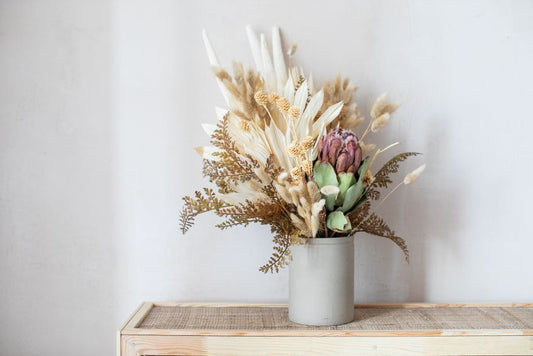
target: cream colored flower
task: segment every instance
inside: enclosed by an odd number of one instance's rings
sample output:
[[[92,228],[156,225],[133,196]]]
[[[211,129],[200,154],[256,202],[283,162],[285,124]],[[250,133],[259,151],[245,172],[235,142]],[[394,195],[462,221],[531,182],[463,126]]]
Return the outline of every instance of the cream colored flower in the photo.
[[[315,139],[314,138],[310,136],[306,136],[300,143],[300,146],[303,151],[306,151],[314,147],[315,141]]]
[[[313,164],[312,162],[308,160],[304,160],[302,163],[302,170],[309,176],[311,176],[313,171]]]
[[[240,123],[240,127],[242,131],[246,132],[250,132],[250,126],[248,122],[249,121],[243,120],[241,120]]]
[[[372,132],[376,132],[378,131],[387,125],[390,119],[390,115],[389,113],[385,113],[372,121],[371,130]]]
[[[261,91],[256,92],[254,96],[255,101],[259,104],[262,105],[266,105],[268,102],[268,97],[264,92],[260,90]]]
[[[406,185],[413,183],[420,175],[425,169],[426,165],[424,164],[422,165],[413,171],[407,174],[404,179],[403,183]]]
[[[288,111],[290,108],[290,103],[288,99],[284,97],[279,97],[276,101],[276,103],[279,109],[283,112],[288,112]]]
[[[289,115],[291,119],[295,120],[299,118],[300,114],[300,111],[298,107],[292,106],[288,111],[288,115]]]
[[[294,157],[298,157],[302,155],[301,154],[300,145],[295,141],[289,145],[287,149],[288,153],[292,156]]]
[[[268,96],[268,102],[273,104],[277,102],[276,101],[279,97],[279,95],[274,93],[269,93]]]

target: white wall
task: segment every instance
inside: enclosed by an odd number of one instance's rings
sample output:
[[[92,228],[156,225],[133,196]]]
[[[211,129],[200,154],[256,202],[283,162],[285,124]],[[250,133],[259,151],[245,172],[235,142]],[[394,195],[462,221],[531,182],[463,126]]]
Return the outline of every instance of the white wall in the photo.
[[[531,202],[533,198],[533,150],[531,146],[533,82],[533,1],[305,1],[96,1],[0,1],[0,346],[6,355],[112,355],[116,328],[142,300],[249,301],[285,301],[287,297],[287,272],[265,276],[256,270],[272,252],[268,228],[258,227],[221,232],[213,228],[216,218],[204,215],[186,237],[179,235],[177,218],[182,196],[206,184],[200,174],[201,163],[191,147],[207,143],[199,123],[215,121],[213,106],[223,103],[205,57],[200,32],[205,26],[224,64],[236,59],[252,63],[243,26],[255,23],[258,30],[268,31],[272,23],[281,26],[286,43],[298,42],[297,61],[320,82],[342,72],[360,86],[359,101],[363,110],[383,90],[404,104],[381,140],[385,143],[400,137],[403,150],[419,150],[426,154],[411,165],[426,161],[429,168],[415,185],[398,193],[381,212],[398,233],[407,238],[413,259],[408,266],[397,247],[381,238],[362,236],[357,240],[356,300],[360,302],[426,301],[431,302],[532,302],[533,295]]]

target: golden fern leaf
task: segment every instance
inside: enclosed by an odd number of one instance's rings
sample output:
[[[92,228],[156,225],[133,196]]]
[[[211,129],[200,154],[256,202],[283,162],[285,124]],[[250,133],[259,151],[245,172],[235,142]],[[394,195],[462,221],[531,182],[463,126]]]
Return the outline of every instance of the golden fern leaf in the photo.
[[[194,196],[185,196],[183,199],[185,203],[184,207],[180,213],[180,228],[183,234],[184,234],[193,226],[195,217],[200,214],[208,211],[217,210],[227,205],[223,201],[218,198],[213,190],[209,188],[204,188],[203,193],[199,191],[196,191]]]
[[[368,217],[370,213],[370,209],[371,205],[369,201],[368,200],[360,204],[353,210],[349,213],[348,212],[347,216],[349,219],[352,227],[357,227]]]
[[[408,248],[404,239],[396,235],[394,231],[390,229],[383,219],[379,217],[373,212],[371,215],[360,223],[355,232],[362,231],[374,235],[384,237],[392,241],[403,251],[406,261],[409,262],[409,252]]]
[[[389,176],[394,173],[397,173],[399,169],[399,163],[403,161],[412,156],[419,155],[421,153],[413,152],[405,152],[397,155],[384,164],[380,170],[374,176],[375,180],[370,187],[374,187],[385,188],[392,183],[392,179]]]
[[[279,272],[280,269],[286,267],[289,263],[291,259],[290,252],[291,239],[289,235],[281,234],[276,234],[273,239],[274,245],[274,251],[272,255],[269,259],[267,263],[259,268],[259,271],[266,273],[271,272],[269,273]]]

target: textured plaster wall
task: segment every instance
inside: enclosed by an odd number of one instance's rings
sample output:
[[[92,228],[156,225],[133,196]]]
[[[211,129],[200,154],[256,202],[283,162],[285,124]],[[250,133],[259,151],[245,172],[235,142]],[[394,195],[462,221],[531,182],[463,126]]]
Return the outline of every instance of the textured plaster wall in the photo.
[[[370,101],[384,91],[403,104],[379,142],[402,141],[399,149],[425,152],[411,167],[425,161],[429,168],[414,186],[399,191],[381,211],[398,233],[407,238],[412,258],[409,265],[404,262],[399,248],[377,237],[360,236],[356,243],[356,301],[361,302],[427,301],[432,302],[532,302],[533,294],[531,252],[533,248],[531,143],[533,83],[533,3],[528,1],[207,1],[0,1],[0,296],[0,346],[6,355],[113,355],[116,328],[142,300],[246,301],[287,301],[287,272],[263,276],[256,268],[270,256],[271,244],[268,228],[258,227],[221,232],[214,229],[215,217],[204,215],[186,237],[178,234],[177,217],[181,196],[205,185],[200,175],[201,162],[191,147],[208,143],[199,123],[215,121],[214,106],[224,104],[204,54],[200,31],[206,28],[223,64],[230,65],[233,58],[253,63],[243,26],[254,23],[258,30],[269,31],[272,24],[281,26],[285,43],[298,42],[296,61],[313,74],[317,83],[341,73],[360,86],[358,97],[361,108],[367,111]]]

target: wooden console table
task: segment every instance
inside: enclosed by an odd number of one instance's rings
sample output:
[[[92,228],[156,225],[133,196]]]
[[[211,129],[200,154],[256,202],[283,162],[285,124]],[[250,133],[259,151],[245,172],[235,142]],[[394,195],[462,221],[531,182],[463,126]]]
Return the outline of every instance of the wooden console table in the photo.
[[[264,304],[166,303],[143,303],[122,328],[119,333],[118,352],[123,356],[174,355],[366,355],[533,355],[533,304],[355,304],[355,322],[335,327],[316,327],[300,325],[289,322],[286,305]]]

